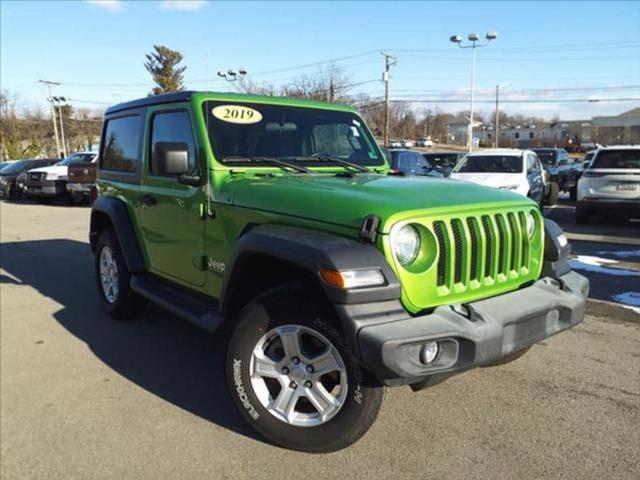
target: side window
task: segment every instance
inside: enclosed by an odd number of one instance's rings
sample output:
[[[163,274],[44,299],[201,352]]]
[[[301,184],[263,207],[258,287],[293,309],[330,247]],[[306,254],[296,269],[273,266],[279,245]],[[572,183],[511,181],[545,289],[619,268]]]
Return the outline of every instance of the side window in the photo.
[[[399,155],[398,160],[398,169],[403,170],[401,171],[407,172],[411,171],[413,169],[412,164],[412,158],[411,154],[403,152],[402,151]]]
[[[416,165],[415,168],[419,170],[421,170],[428,166],[428,162],[426,160],[422,155],[415,153],[414,154],[415,161]]]
[[[136,172],[139,159],[138,151],[139,147],[140,131],[141,122],[139,115],[130,116],[111,119],[107,121],[101,164],[102,169],[129,172]]]
[[[190,121],[189,114],[185,111],[174,111],[172,112],[153,114],[151,130],[151,159],[149,167],[150,172],[159,175],[154,169],[156,144],[159,142],[181,143],[187,146],[190,170],[194,171],[196,154],[195,143]]]

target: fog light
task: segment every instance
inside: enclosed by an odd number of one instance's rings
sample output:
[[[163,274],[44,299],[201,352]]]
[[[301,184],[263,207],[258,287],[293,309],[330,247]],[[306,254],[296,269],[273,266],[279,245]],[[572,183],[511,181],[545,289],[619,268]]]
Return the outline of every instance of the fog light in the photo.
[[[421,355],[421,359],[424,364],[429,364],[433,362],[436,358],[439,352],[439,347],[438,342],[428,342],[423,348]]]

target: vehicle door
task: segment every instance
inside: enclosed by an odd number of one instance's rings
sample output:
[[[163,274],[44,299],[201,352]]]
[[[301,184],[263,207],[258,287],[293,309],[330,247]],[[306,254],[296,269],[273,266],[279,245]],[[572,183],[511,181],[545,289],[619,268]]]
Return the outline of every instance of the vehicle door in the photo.
[[[187,148],[190,176],[204,178],[205,172],[201,160],[201,151],[195,139],[192,118],[186,104],[171,104],[147,108],[147,127],[145,135],[145,159],[142,178],[142,188],[138,200],[141,210],[142,237],[150,272],[184,285],[202,286],[205,281],[204,263],[205,227],[203,207],[204,203],[204,186],[185,184],[185,176],[163,174],[159,166],[161,151],[169,145],[176,148]]]
[[[539,203],[542,201],[544,194],[544,186],[542,174],[542,171],[538,157],[533,153],[526,153],[526,166],[527,168],[526,173],[529,186],[529,194],[530,198]]]

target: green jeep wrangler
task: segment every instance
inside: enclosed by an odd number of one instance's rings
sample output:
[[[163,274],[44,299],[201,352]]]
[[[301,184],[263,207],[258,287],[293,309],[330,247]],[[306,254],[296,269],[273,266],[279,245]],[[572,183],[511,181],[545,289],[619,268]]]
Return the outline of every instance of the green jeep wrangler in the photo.
[[[102,136],[96,200],[92,207],[90,231],[99,295],[108,312],[117,319],[134,316],[148,300],[211,332],[229,336],[226,369],[230,393],[241,414],[260,434],[280,446],[312,452],[326,452],[346,447],[360,438],[374,422],[381,404],[384,385],[409,385],[416,391],[475,367],[506,363],[521,355],[533,344],[582,322],[589,285],[585,278],[570,270],[567,260],[570,248],[558,225],[544,219],[533,201],[510,192],[444,179],[393,175],[381,150],[359,114],[351,107],[279,98],[200,92],[182,92],[130,101],[107,109]]]

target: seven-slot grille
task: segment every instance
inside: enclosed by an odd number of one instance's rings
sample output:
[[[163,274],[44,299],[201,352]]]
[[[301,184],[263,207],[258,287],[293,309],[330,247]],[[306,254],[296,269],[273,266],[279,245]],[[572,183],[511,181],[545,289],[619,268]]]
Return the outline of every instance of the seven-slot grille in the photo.
[[[29,181],[40,182],[44,181],[46,177],[46,173],[44,172],[28,172],[28,179]]]
[[[433,230],[440,251],[437,263],[437,287],[447,287],[449,292],[456,286],[457,291],[480,287],[486,281],[499,282],[529,274],[530,262],[529,253],[531,240],[527,234],[527,211],[514,211],[494,214],[478,215],[433,222]]]

